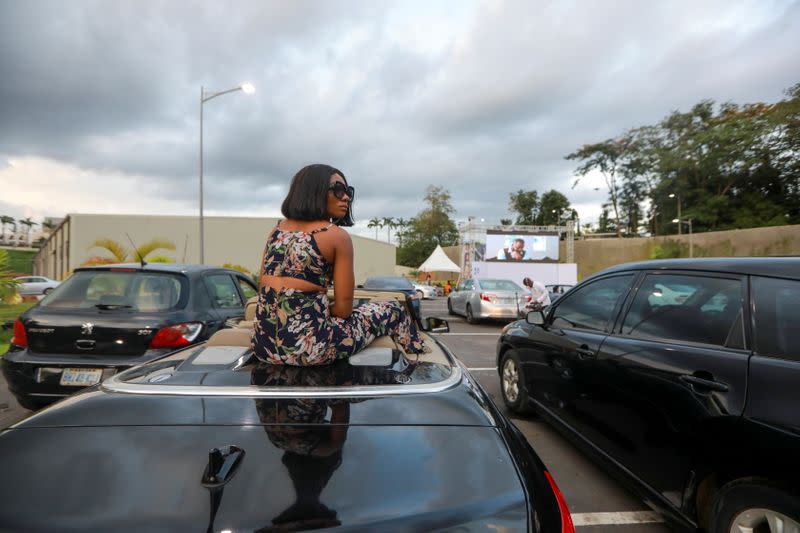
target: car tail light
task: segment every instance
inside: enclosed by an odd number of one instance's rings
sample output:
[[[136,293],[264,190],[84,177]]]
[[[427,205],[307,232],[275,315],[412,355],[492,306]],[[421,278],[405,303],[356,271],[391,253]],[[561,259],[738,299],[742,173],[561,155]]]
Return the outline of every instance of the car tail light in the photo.
[[[493,294],[489,293],[480,293],[480,299],[489,302],[495,302],[496,298],[497,297]]]
[[[23,324],[20,319],[16,319],[13,324],[13,335],[10,344],[21,347],[28,347],[28,342],[27,335]]]
[[[557,501],[561,518],[561,525],[562,523],[561,532],[564,533],[575,533],[574,526],[566,503],[561,492],[552,477],[548,471],[543,471],[552,489]]]
[[[196,322],[190,322],[173,325],[160,329],[153,338],[149,346],[150,349],[161,348],[177,348],[189,345],[198,337],[202,328],[202,323]]]
[[[532,296],[530,295],[526,295],[526,297],[525,297],[527,302],[530,302],[532,300]]]

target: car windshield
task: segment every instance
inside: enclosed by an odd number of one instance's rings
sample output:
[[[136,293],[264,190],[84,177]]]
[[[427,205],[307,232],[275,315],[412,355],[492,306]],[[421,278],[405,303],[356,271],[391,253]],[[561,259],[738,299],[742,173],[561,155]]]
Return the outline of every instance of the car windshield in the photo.
[[[164,311],[184,306],[187,299],[188,285],[185,276],[154,272],[101,270],[77,271],[39,304],[46,308],[79,309],[130,309],[145,312],[153,312]]]
[[[412,285],[406,278],[392,277],[383,277],[381,278],[368,278],[364,286],[365,288],[374,289],[398,289],[407,290],[414,289]]]
[[[518,291],[523,291],[522,287],[521,287],[512,281],[508,280],[487,279],[478,281],[481,289],[486,290]]]

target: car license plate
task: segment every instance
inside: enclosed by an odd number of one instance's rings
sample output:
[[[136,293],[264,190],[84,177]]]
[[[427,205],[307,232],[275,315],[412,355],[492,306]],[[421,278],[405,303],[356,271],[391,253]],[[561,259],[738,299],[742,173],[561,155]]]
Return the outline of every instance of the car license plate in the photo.
[[[89,386],[97,384],[102,379],[102,369],[92,368],[65,368],[62,373],[60,380],[60,385],[65,386]]]

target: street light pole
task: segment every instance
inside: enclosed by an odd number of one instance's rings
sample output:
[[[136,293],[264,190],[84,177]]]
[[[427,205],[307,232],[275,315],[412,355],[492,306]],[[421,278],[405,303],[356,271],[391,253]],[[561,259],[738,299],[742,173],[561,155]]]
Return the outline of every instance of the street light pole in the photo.
[[[680,196],[675,194],[676,193],[672,193],[668,195],[671,198],[676,198],[677,200],[677,219],[680,220],[681,218],[681,200]],[[678,224],[678,234],[681,235],[682,233],[682,228],[681,224]]]
[[[690,258],[694,257],[693,256],[693,236],[692,219],[690,218],[684,221],[678,218],[672,220],[673,223],[678,223],[680,229],[681,224],[687,224],[689,229],[689,246]]]
[[[237,91],[241,91],[247,94],[253,94],[256,88],[250,83],[244,83],[237,87],[222,91],[216,92],[206,92],[203,86],[201,86],[200,99],[200,124],[199,147],[199,260],[200,264],[204,264],[204,240],[203,187],[203,104],[208,101],[219,96]]]

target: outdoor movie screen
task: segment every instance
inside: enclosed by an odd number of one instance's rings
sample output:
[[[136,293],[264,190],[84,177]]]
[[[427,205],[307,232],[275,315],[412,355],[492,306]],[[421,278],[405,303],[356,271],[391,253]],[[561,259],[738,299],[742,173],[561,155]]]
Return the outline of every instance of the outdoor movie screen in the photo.
[[[485,258],[486,261],[530,261],[557,262],[559,255],[559,235],[554,233],[509,232],[498,230],[487,230]]]

